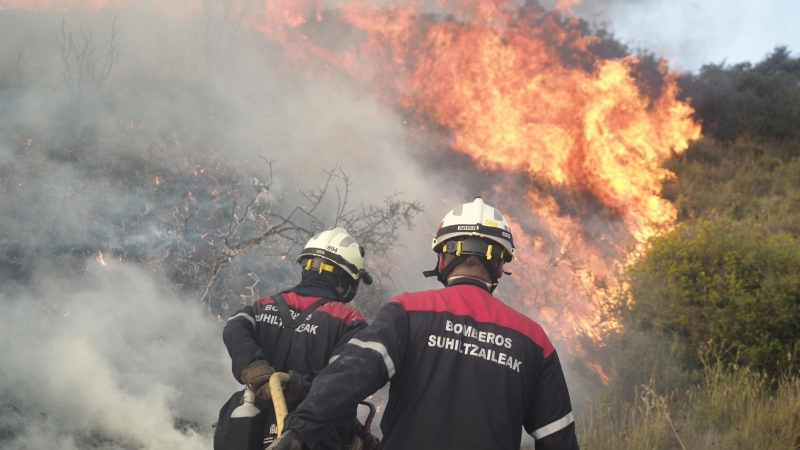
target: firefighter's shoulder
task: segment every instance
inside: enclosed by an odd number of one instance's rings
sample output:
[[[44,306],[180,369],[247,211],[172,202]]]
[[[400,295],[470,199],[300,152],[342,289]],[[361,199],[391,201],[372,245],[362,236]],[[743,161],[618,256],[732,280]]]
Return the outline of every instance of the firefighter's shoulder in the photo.
[[[493,306],[496,310],[497,324],[516,331],[522,334],[531,340],[535,344],[542,348],[544,358],[548,356],[554,351],[554,347],[542,326],[531,318],[527,316],[499,300]]]
[[[389,304],[397,304],[407,311],[437,311],[442,312],[447,311],[447,297],[444,293],[445,289],[426,290],[425,291],[409,292],[402,293],[390,300]]]
[[[336,301],[330,302],[320,307],[318,311],[329,314],[331,316],[342,320],[346,325],[354,321],[365,321],[364,316],[357,310],[346,304]]]

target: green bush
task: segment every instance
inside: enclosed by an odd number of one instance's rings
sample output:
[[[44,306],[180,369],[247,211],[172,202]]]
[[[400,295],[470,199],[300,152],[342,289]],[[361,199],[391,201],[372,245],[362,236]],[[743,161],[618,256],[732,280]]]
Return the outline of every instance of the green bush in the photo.
[[[680,224],[674,231],[652,240],[651,247],[642,259],[628,270],[628,279],[632,300],[629,321],[636,329],[676,334],[689,347],[689,358],[696,357],[699,351],[711,344],[722,361],[747,365],[757,370],[764,370],[773,375],[791,370],[794,357],[800,348],[800,245],[791,235],[784,233],[770,235],[754,227],[724,219],[715,221],[701,220]]]

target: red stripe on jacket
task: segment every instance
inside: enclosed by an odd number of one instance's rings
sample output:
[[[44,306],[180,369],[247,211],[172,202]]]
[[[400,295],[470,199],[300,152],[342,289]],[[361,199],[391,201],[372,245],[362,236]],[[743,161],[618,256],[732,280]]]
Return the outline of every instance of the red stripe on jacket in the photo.
[[[461,284],[436,290],[400,294],[390,301],[398,303],[407,311],[417,311],[448,312],[456,316],[469,316],[478,322],[494,324],[516,331],[526,336],[543,349],[543,357],[547,357],[554,351],[554,347],[542,328],[539,324],[495,298],[490,293],[479,287],[465,284]]]
[[[347,324],[356,320],[365,320],[361,313],[347,305],[338,301],[332,301],[321,306],[317,310],[328,314],[342,320]],[[288,305],[292,308],[303,311],[323,297],[302,296],[293,292],[286,292],[281,294]],[[271,297],[265,297],[256,301],[262,305],[275,304]]]

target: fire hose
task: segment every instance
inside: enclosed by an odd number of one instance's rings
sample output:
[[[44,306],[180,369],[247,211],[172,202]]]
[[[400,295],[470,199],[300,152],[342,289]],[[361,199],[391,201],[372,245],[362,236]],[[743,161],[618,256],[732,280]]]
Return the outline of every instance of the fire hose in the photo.
[[[279,436],[282,434],[285,418],[288,413],[288,409],[286,403],[281,384],[283,382],[288,382],[290,378],[289,374],[281,372],[275,372],[270,378],[269,383],[272,400],[276,415],[277,435]],[[371,425],[376,411],[374,404],[363,401],[359,403],[369,408],[369,413],[364,425],[364,429],[366,433],[370,432]]]
[[[277,435],[280,436],[283,430],[284,420],[288,412],[288,411],[281,384],[283,382],[288,382],[290,378],[289,374],[281,372],[275,372],[270,378],[269,382],[271,395],[276,415]]]

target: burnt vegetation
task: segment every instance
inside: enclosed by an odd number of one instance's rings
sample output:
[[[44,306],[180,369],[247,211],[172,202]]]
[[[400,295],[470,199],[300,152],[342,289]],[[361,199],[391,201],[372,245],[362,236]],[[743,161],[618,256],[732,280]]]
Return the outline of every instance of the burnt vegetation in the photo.
[[[370,267],[379,277],[375,288],[366,287],[366,313],[373,312],[386,298],[381,286],[390,279],[391,263],[386,259],[401,230],[412,227],[420,205],[393,191],[376,194],[371,202],[361,203],[345,166],[304,168],[288,167],[275,157],[286,150],[263,148],[257,143],[225,142],[228,127],[235,128],[236,117],[223,74],[215,73],[207,81],[178,83],[173,79],[161,79],[117,64],[126,58],[126,36],[113,15],[81,25],[63,17],[47,39],[32,33],[12,65],[4,64],[0,73],[0,262],[0,279],[7,288],[35,283],[39,265],[65,268],[74,274],[132,263],[146,267],[169,289],[194,297],[210,313],[223,319],[243,304],[292,284],[300,278],[293,257],[311,236],[334,226],[345,226],[381,266]],[[225,60],[235,30],[222,29],[231,26],[230,9],[222,9],[209,16],[204,42],[215,40],[206,63],[215,65]],[[52,18],[42,22],[23,16],[40,27],[54,24]],[[161,96],[172,106],[156,105],[152,98]],[[106,30],[92,29],[99,24]]]

